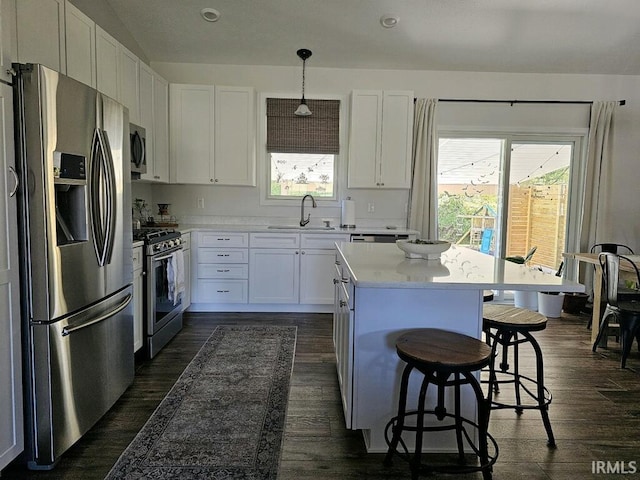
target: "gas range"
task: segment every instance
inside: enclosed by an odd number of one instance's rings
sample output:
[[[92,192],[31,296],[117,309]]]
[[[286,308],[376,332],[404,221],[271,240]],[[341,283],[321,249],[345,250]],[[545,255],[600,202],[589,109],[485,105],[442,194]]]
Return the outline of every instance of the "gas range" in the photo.
[[[182,244],[181,233],[178,231],[171,229],[160,229],[147,228],[143,229],[138,229],[133,231],[133,239],[136,241],[143,241],[145,246],[145,254],[149,256],[156,255],[175,249]]]

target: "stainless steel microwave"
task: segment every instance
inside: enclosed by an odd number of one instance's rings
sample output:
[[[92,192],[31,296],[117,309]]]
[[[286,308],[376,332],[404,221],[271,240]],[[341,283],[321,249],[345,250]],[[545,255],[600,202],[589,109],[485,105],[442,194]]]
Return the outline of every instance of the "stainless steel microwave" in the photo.
[[[146,173],[147,169],[146,146],[146,131],[143,127],[130,123],[130,143],[131,165],[131,173],[135,176]]]

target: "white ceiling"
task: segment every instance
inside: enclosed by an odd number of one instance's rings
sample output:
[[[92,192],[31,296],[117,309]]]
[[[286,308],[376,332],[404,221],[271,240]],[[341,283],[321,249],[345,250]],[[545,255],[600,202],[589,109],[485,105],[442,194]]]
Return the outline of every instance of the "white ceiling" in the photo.
[[[296,66],[302,63],[295,53],[298,48],[309,48],[313,53],[306,66],[315,67],[449,70],[538,73],[640,74],[640,0],[104,0],[110,5],[152,62],[177,62],[223,64]],[[222,15],[217,23],[205,22],[199,15],[203,7],[216,8]],[[379,23],[380,17],[387,12],[399,16],[398,26],[386,30]]]

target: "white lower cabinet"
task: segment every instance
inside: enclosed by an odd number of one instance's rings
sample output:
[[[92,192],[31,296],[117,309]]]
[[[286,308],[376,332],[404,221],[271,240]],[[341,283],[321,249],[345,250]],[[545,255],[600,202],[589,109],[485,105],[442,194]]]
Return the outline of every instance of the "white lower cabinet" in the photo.
[[[248,233],[208,232],[197,232],[192,240],[195,240],[193,250],[195,256],[193,262],[191,303],[207,303],[238,304],[247,303],[248,299]]]
[[[349,242],[350,234],[335,232],[312,233],[264,231],[258,233],[201,231],[192,233],[192,274],[192,311],[285,311],[330,312],[334,303],[334,283],[335,243]]]
[[[249,303],[301,304],[308,305],[318,304],[323,305],[332,305],[334,296],[333,281],[334,247],[335,242],[348,241],[349,235],[341,234],[258,233],[251,233],[250,240],[249,280]]]
[[[250,284],[250,292],[249,299],[250,303],[272,303],[293,304],[298,303],[299,282],[300,248],[250,248],[250,270],[249,274]]]
[[[354,312],[352,307],[353,287],[348,278],[344,278],[342,269],[338,259],[335,270],[335,298],[333,324],[333,337],[336,360],[337,371],[346,426],[348,428],[352,428],[353,386],[353,349],[354,327]]]
[[[143,266],[143,246],[133,248],[133,281],[134,323],[134,352],[138,351],[143,346],[144,334],[143,321],[144,323],[144,292],[143,287],[144,283],[143,278],[144,273]]]
[[[2,181],[0,183],[0,229],[2,236],[0,242],[0,399],[0,471],[23,451],[24,445],[22,362],[19,261],[17,218],[17,195],[10,193],[18,185],[14,182],[15,162],[13,135],[13,94],[11,86],[0,82],[0,168]]]

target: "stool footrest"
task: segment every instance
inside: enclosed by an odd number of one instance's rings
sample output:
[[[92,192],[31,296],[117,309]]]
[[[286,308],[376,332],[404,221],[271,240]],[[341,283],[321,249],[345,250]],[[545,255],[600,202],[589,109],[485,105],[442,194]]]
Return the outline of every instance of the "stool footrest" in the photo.
[[[507,409],[511,408],[518,409],[537,409],[546,408],[552,401],[552,395],[548,388],[543,386],[544,397],[541,402],[537,394],[532,391],[526,384],[521,382],[525,380],[537,390],[538,384],[536,380],[524,375],[518,374],[521,389],[526,392],[529,396],[531,398],[537,402],[535,405],[529,404],[504,403],[498,401],[493,398],[491,402],[491,409]],[[509,372],[495,371],[495,375],[513,377],[509,379],[496,379],[493,383],[494,386],[516,383],[516,374],[513,372]],[[490,383],[490,380],[482,380],[482,383]]]
[[[462,459],[457,452],[450,455],[457,455],[460,465],[442,464],[444,465],[421,463],[419,467],[421,473],[425,474],[436,473],[454,473],[461,474],[482,471],[491,471],[498,457],[498,445],[494,438],[487,432],[487,443],[491,445],[487,461],[483,464],[477,464],[471,465],[466,463],[466,456],[473,456],[476,460],[480,459],[480,450],[474,443],[466,428],[462,424],[461,431],[466,441],[467,445],[473,452],[466,452]],[[404,451],[391,450],[392,453],[411,464],[413,460],[413,454],[409,450],[401,436],[399,436],[399,443]],[[385,428],[385,441],[391,448],[391,432],[395,434],[399,416],[394,416],[387,424]],[[458,426],[454,423],[445,425],[425,426],[421,428],[422,433],[427,432],[456,430]],[[466,418],[447,413],[443,416],[459,422],[475,429],[480,429],[479,425]],[[419,429],[414,426],[406,425],[403,421],[402,431],[415,432]],[[416,409],[405,413],[404,418],[419,415]],[[424,416],[437,416],[437,413],[433,410],[424,410]],[[387,454],[386,465],[391,465],[389,454]]]

